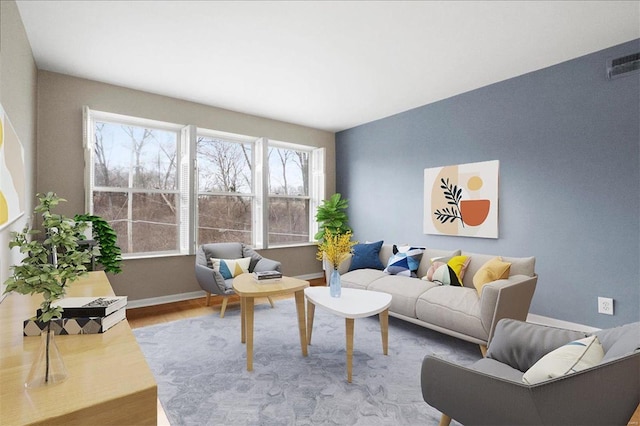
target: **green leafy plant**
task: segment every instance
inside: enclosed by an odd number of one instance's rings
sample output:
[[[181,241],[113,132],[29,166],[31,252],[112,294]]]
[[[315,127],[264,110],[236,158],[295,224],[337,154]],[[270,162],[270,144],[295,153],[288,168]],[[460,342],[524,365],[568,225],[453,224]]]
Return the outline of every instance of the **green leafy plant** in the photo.
[[[324,200],[322,205],[318,207],[315,218],[319,225],[319,229],[314,238],[317,240],[323,240],[326,230],[330,230],[333,235],[340,235],[353,231],[348,225],[348,217],[346,213],[346,210],[348,206],[348,200],[341,198],[341,193],[334,193],[328,200]]]
[[[43,238],[39,239],[34,237],[41,236],[42,232],[26,225],[22,232],[12,232],[9,244],[10,249],[18,247],[25,256],[21,264],[11,266],[13,274],[6,282],[5,294],[14,291],[21,294],[42,294],[43,300],[37,320],[46,325],[45,368],[44,382],[48,384],[50,377],[50,343],[49,334],[52,319],[61,317],[63,308],[53,306],[53,302],[65,296],[67,284],[76,280],[87,272],[85,264],[90,261],[90,252],[78,248],[79,236],[87,225],[61,215],[52,213],[52,209],[64,200],[51,191],[46,194],[37,194],[40,204],[35,207],[34,213],[42,215]]]
[[[104,218],[94,215],[84,214],[75,216],[76,221],[90,222],[92,225],[92,232],[93,238],[98,242],[100,255],[96,258],[96,262],[102,265],[105,272],[110,272],[116,274],[122,272],[120,266],[122,259],[121,254],[121,250],[117,243],[117,234],[110,224]]]
[[[457,185],[451,184],[449,182],[449,178],[445,179],[441,177],[441,183],[440,187],[443,191],[447,204],[453,207],[446,207],[442,209],[438,209],[433,213],[439,221],[443,224],[448,221],[452,223],[456,220],[460,220],[464,228],[464,222],[462,218],[462,214],[460,208],[459,203],[462,197],[462,188],[458,188]]]

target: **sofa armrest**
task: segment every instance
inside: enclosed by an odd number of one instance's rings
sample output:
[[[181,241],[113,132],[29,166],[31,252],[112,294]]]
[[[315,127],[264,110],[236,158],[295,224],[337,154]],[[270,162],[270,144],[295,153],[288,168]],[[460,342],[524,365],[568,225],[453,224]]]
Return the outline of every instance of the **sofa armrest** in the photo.
[[[529,386],[497,377],[446,361],[437,357],[429,355],[423,359],[421,374],[421,384],[423,399],[430,405],[459,422],[463,424],[494,425],[520,425],[525,424],[536,425],[543,424],[530,394]]]
[[[510,318],[525,321],[527,316],[536,285],[538,276],[531,277],[524,275],[513,275],[508,278],[495,281],[487,284],[483,286],[480,301],[480,313],[483,326],[488,333],[488,342],[490,342],[493,336],[495,328],[499,320],[503,318]]]
[[[213,294],[223,295],[228,293],[225,284],[224,279],[220,273],[203,265],[196,264],[195,267],[196,278],[202,289]]]
[[[271,271],[273,270],[281,272],[281,262],[275,260],[269,259],[262,257],[256,264],[252,272],[256,272]]]
[[[353,254],[347,254],[342,262],[338,266],[338,272],[342,275],[348,272],[351,265]],[[333,269],[332,263],[327,260],[325,255],[323,255],[323,269],[325,272],[325,278],[327,285],[329,284],[330,276]]]

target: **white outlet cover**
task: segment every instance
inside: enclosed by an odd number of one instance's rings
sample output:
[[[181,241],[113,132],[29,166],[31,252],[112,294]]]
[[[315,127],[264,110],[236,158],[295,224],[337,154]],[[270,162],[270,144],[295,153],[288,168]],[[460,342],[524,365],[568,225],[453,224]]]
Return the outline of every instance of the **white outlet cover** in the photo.
[[[598,313],[610,315],[613,315],[614,313],[613,299],[611,298],[602,297],[598,297]]]

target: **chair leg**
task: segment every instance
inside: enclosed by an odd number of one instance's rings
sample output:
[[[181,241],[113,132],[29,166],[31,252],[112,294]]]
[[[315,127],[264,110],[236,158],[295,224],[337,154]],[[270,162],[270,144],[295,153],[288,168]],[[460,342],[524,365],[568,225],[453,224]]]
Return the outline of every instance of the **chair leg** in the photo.
[[[449,426],[452,419],[447,415],[443,413],[442,412],[441,418],[439,424],[439,426]]]
[[[211,293],[207,291],[206,294],[206,306],[210,306]]]
[[[487,346],[485,345],[479,345],[481,353],[484,359],[484,357],[486,357],[487,350]]]
[[[274,308],[274,303],[271,297],[269,297],[271,296],[267,297],[269,302],[271,306],[271,308]]]
[[[223,296],[223,298],[220,315],[221,318],[224,318],[225,311],[227,306],[228,298],[228,296]]]

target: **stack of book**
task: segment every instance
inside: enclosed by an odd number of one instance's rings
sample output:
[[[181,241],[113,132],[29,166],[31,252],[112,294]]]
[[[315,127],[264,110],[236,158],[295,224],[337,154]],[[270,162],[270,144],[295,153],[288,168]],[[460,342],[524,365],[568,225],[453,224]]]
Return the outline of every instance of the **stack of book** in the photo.
[[[272,270],[274,271],[266,271],[254,272],[254,277],[258,283],[268,283],[280,281],[282,278],[282,273],[278,271]]]
[[[56,334],[64,335],[79,334],[92,334],[103,333],[113,326],[126,318],[126,312],[127,296],[113,296],[111,297],[69,297],[61,299],[54,303],[54,306],[59,306],[63,308],[62,317],[51,320],[51,326]],[[42,311],[38,310],[35,317],[25,320],[23,324],[23,335],[28,336],[40,335],[46,324],[41,322],[36,319]]]

